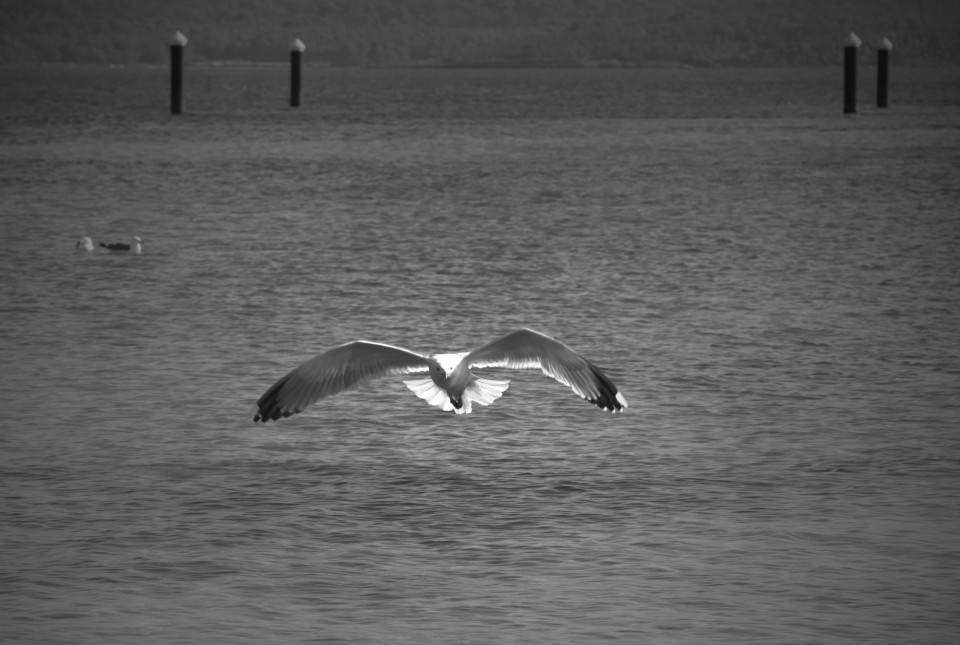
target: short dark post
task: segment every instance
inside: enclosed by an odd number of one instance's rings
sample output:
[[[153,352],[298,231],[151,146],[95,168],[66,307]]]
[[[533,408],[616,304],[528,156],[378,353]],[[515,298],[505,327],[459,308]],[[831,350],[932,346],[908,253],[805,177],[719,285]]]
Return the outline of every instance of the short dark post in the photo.
[[[877,98],[877,108],[888,108],[888,102],[889,66],[890,53],[893,47],[892,42],[884,36],[878,45],[878,75]]]
[[[305,49],[305,44],[298,38],[291,43],[291,50],[290,55],[291,64],[290,103],[291,107],[299,107],[301,104],[301,70],[302,54]]]
[[[852,31],[844,41],[844,114],[857,113],[857,56],[861,41]]]
[[[181,114],[183,110],[183,51],[187,41],[186,37],[178,30],[171,39],[170,44],[171,76],[171,103],[170,108],[172,114]]]

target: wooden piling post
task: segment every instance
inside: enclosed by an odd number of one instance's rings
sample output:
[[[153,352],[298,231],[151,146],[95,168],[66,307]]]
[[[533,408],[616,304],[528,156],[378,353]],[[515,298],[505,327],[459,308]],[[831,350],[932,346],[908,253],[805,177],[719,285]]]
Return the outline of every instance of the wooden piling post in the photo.
[[[181,114],[183,110],[183,52],[184,48],[187,43],[187,38],[178,30],[172,37],[170,41],[171,83],[171,98],[170,109],[172,114]]]
[[[861,40],[852,31],[844,41],[844,114],[852,114],[857,112],[857,65],[858,51],[861,44]]]
[[[844,46],[844,114],[852,114],[857,112],[857,64],[858,50],[862,42],[852,31],[843,42]]]
[[[305,49],[305,45],[298,37],[292,41],[290,48],[291,73],[290,80],[290,107],[298,107],[301,105],[301,78],[302,54]]]
[[[892,42],[884,36],[878,44],[878,73],[877,96],[877,108],[888,108],[888,102],[889,66],[890,53],[893,47]]]

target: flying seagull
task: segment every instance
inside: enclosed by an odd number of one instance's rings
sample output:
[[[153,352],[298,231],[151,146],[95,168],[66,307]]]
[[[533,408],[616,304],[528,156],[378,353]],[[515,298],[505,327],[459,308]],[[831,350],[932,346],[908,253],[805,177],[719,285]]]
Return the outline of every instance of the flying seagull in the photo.
[[[121,243],[120,242],[108,243],[100,242],[99,245],[111,251],[132,252],[137,255],[141,254],[143,241],[138,235],[133,238],[133,244]]]
[[[444,411],[469,414],[473,404],[490,405],[509,387],[509,381],[476,376],[470,369],[491,368],[536,369],[571,388],[575,393],[601,409],[616,412],[628,408],[627,403],[616,387],[600,369],[562,343],[530,329],[520,329],[468,352],[425,355],[395,346],[360,340],[337,346],[305,362],[281,378],[260,397],[254,421],[267,422],[300,413],[317,400],[354,387],[367,380],[386,375],[423,375],[403,382],[419,397]]]

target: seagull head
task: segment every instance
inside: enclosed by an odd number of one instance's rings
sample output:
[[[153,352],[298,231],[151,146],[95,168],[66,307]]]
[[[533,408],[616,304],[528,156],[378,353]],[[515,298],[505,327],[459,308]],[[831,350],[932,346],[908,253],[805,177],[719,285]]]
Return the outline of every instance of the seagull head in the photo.
[[[446,378],[452,376],[456,369],[460,364],[466,353],[448,353],[444,354],[436,354],[431,357],[442,369]]]
[[[441,387],[445,387],[447,379],[451,373],[442,364],[433,357],[428,357],[427,361],[429,365],[429,371],[431,379],[438,385]]]

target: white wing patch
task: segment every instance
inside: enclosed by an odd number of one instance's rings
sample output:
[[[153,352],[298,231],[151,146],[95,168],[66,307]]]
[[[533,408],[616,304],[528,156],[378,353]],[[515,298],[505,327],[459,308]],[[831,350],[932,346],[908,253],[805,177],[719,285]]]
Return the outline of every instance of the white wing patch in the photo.
[[[404,380],[404,384],[420,398],[424,400],[429,404],[438,407],[444,411],[451,411],[455,409],[447,394],[443,389],[436,385],[430,377],[416,379]]]
[[[474,368],[482,368],[499,367],[513,369],[533,369],[535,368],[542,369],[542,359],[533,357],[527,358],[521,358],[507,357],[500,360],[475,360],[469,362],[469,367]]]
[[[625,399],[619,391],[616,394],[616,399],[621,405],[623,409],[629,408],[628,407],[628,405]]]

